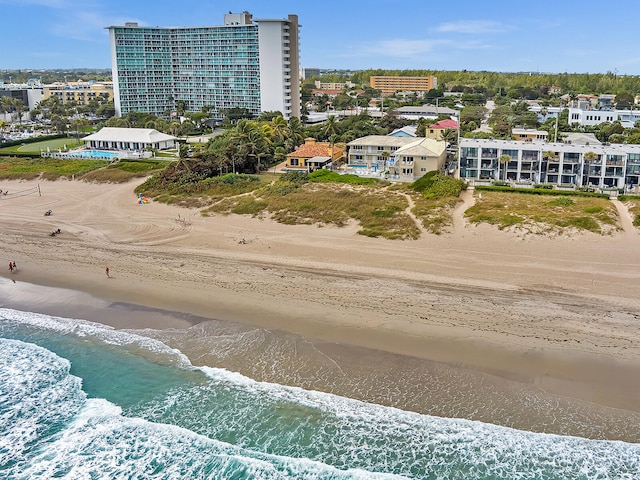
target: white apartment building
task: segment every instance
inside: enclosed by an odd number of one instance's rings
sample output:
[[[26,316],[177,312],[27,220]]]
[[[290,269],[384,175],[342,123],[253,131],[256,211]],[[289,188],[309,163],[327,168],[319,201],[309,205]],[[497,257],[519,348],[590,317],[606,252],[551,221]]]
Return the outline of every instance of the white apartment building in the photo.
[[[465,180],[504,180],[512,182],[530,182],[534,184],[549,184],[569,187],[620,188],[630,188],[640,184],[640,145],[615,144],[609,145],[583,145],[560,143],[478,139],[462,138],[459,147],[459,177]]]
[[[640,120],[640,109],[636,110],[631,109],[623,110],[610,109],[608,110],[603,110],[588,108],[584,105],[582,107],[568,107],[568,123],[584,126],[594,126],[606,122],[612,123],[619,120],[624,128],[630,128],[634,127],[636,121]],[[544,107],[534,103],[529,109],[537,114],[539,122],[543,122],[550,118],[556,118],[566,107]]]
[[[300,116],[299,63],[299,28],[297,15],[290,15],[285,19],[253,19],[249,12],[224,15],[224,25],[193,27],[145,27],[133,22],[124,25],[108,27],[110,39],[116,115],[120,116],[135,111],[150,113],[162,117],[171,117],[182,102],[188,111],[199,111],[204,107],[210,107],[213,118],[223,118],[225,109],[244,108],[253,116],[263,111],[280,111],[286,119]]]
[[[634,127],[636,121],[640,120],[640,110],[588,110],[570,107],[568,120],[569,124],[578,124],[584,126],[594,126],[605,122],[612,123],[619,120],[624,128],[630,128]]]

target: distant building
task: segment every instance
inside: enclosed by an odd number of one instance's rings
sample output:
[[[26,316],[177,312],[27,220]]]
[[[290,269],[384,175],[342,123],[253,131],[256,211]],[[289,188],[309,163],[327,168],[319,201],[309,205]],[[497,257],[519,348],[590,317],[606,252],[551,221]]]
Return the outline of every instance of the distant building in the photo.
[[[285,119],[300,117],[299,23],[297,15],[290,15],[285,19],[254,19],[249,12],[224,15],[224,25],[193,27],[147,27],[132,23],[109,27],[116,115],[121,116],[134,111],[145,112],[166,118],[181,105],[188,111],[199,111],[204,107],[212,107],[211,112],[215,119],[222,119],[226,109],[241,108],[256,116],[264,111],[280,111]]]
[[[78,104],[85,105],[95,99],[101,99],[107,101],[113,101],[114,97],[113,86],[113,82],[88,82],[79,81],[63,83],[58,82],[53,84],[44,86],[43,89],[44,100],[54,96],[59,99],[61,103],[65,104],[70,102],[74,102]]]
[[[611,123],[619,120],[624,128],[632,128],[640,118],[640,110],[618,110],[614,109],[610,110],[586,110],[578,108],[569,108],[569,116],[568,120],[569,124],[576,124],[584,126],[594,126],[604,122]]]
[[[419,106],[403,106],[396,109],[398,116],[410,120],[419,120],[420,118],[435,119],[440,115],[455,116],[459,116],[459,111],[450,108],[430,105],[423,105]]]
[[[18,112],[0,112],[0,119],[9,123],[16,121],[20,122],[28,119],[27,111],[32,111],[43,98],[43,91],[41,87],[32,88],[30,87],[19,87],[14,84],[10,85],[5,85],[4,88],[0,88],[0,97],[9,97],[15,99],[21,100],[26,109],[20,113],[23,118],[19,118]]]
[[[383,95],[389,95],[399,91],[427,91],[437,88],[437,77],[431,75],[429,76],[418,77],[404,76],[370,76],[370,86],[374,89],[380,90]]]
[[[513,140],[528,141],[546,141],[548,137],[548,132],[546,131],[534,129],[524,128],[512,128],[512,135]]]
[[[323,95],[327,95],[327,97],[331,100],[335,98],[338,94],[344,93],[344,89],[312,89],[311,92],[312,96],[317,97],[322,97]]]
[[[304,68],[303,69],[303,75],[304,79],[307,79],[313,76],[320,76],[322,71],[318,68],[312,67],[306,67]]]
[[[316,89],[327,90],[341,90],[350,89],[355,87],[354,83],[349,81],[345,82],[324,82],[317,80],[314,82]]]

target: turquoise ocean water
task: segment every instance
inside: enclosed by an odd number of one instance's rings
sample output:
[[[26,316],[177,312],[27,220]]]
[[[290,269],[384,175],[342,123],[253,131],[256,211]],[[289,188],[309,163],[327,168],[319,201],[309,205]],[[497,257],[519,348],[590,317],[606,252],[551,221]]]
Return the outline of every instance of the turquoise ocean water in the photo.
[[[258,382],[224,369],[196,367],[179,351],[153,339],[88,322],[0,308],[0,479],[139,479],[363,479],[394,478],[443,479],[640,479],[640,444],[594,440],[521,431],[480,422],[428,416],[293,387]]]

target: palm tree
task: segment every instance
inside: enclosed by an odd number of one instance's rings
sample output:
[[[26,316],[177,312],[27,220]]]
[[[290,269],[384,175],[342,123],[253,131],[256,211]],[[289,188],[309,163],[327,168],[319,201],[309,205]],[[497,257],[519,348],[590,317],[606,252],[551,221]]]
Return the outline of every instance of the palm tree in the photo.
[[[90,125],[87,119],[83,118],[75,118],[71,123],[72,128],[75,130],[76,134],[76,139],[79,145],[80,141],[79,134],[80,136],[80,131],[82,128],[82,133],[84,133],[87,127]]]
[[[304,139],[304,128],[300,120],[296,117],[289,118],[286,137],[285,144],[285,149],[288,153],[296,149],[295,148],[303,143]]]
[[[449,143],[453,143],[453,141],[457,139],[457,130],[453,129],[445,129],[441,132],[441,136],[443,140],[449,144]]]
[[[238,152],[245,160],[249,159],[256,162],[256,173],[260,173],[260,158],[267,156],[269,143],[265,135],[263,130],[259,128],[257,122],[245,119],[241,119],[237,124],[232,134],[231,139],[238,146]]]
[[[506,166],[511,160],[511,156],[507,154],[502,154],[499,158],[498,175],[498,179],[500,179],[500,165],[503,165],[504,177],[505,182],[506,180]]]
[[[338,122],[335,116],[329,115],[322,129],[322,131],[326,138],[330,137],[338,134]]]
[[[590,163],[598,159],[598,155],[594,152],[592,151],[588,151],[583,155],[584,165],[584,173],[589,174],[590,167]]]
[[[174,121],[169,124],[168,129],[171,134],[172,135],[176,136],[179,133],[181,124],[177,121]]]
[[[280,115],[273,118],[270,123],[271,131],[273,137],[276,142],[280,144],[284,142],[288,136],[288,125],[286,120]]]
[[[383,157],[383,173],[386,171],[387,163],[390,156],[390,152],[386,150],[383,150],[380,155]]]
[[[0,98],[0,111],[4,112],[5,113],[9,113],[13,111],[13,98],[9,96],[3,96],[1,97]]]

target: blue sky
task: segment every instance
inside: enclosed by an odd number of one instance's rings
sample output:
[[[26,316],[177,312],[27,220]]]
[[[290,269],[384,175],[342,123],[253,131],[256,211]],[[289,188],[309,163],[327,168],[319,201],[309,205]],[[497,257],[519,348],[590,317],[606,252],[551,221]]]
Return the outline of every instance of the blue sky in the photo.
[[[640,75],[640,51],[636,33],[640,2],[636,0],[613,0],[606,2],[591,0],[493,0],[426,1],[422,0],[322,0],[229,0],[0,0],[3,39],[0,51],[0,69],[95,68],[111,68],[106,27],[136,20],[140,25],[167,26],[221,25],[226,12],[249,11],[256,18],[283,18],[291,13],[298,14],[301,25],[301,64],[306,67],[349,69],[383,68],[390,69],[425,69],[602,73],[609,71],[632,75]]]

